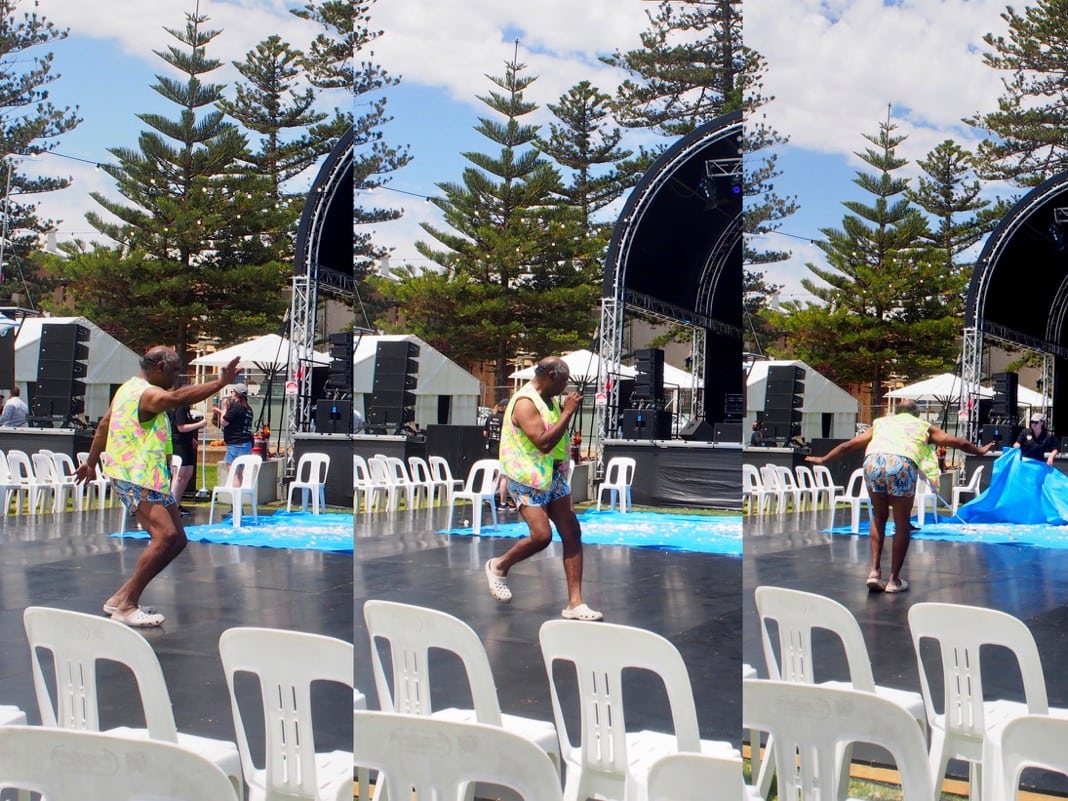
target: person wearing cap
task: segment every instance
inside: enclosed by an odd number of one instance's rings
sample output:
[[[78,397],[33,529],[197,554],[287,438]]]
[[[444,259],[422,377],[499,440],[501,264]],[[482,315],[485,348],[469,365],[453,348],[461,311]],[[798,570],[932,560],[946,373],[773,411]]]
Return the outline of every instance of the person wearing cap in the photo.
[[[167,411],[211,397],[233,381],[236,375],[239,358],[234,358],[213,381],[174,388],[181,364],[178,354],[169,347],[157,346],[145,353],[140,362],[140,372],[118,388],[107,412],[98,424],[86,461],[76,469],[76,481],[83,483],[93,479],[102,454],[106,454],[102,472],[112,480],[112,491],[148,534],[150,541],[138,558],[130,578],[103,603],[103,611],[117,621],[136,628],[161,626],[164,622],[164,615],[140,605],[140,597],[147,586],[185,547],[187,539],[171,489],[170,462],[172,443]]]
[[[1046,428],[1046,416],[1041,413],[1035,413],[1031,415],[1028,428],[1021,432],[1013,447],[1021,449],[1021,457],[1047,461],[1047,465],[1052,466],[1054,459],[1058,452],[1059,442],[1052,432]]]
[[[243,383],[235,383],[232,389],[232,396],[221,416],[221,423],[226,451],[224,462],[229,467],[238,456],[250,454],[252,450],[254,437],[253,429],[254,417],[248,401],[248,386]],[[240,484],[240,473],[236,471],[231,476],[231,484],[235,486]]]

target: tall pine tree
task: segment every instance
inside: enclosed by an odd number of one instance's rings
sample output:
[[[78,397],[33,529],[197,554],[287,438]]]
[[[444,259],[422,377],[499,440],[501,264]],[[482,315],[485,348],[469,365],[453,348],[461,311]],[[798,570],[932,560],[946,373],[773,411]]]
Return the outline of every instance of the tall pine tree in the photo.
[[[788,313],[777,320],[787,335],[788,351],[841,384],[870,385],[872,402],[869,416],[877,416],[882,404],[884,382],[892,377],[911,379],[947,368],[956,353],[955,336],[960,324],[960,282],[951,281],[942,252],[928,245],[929,232],[922,212],[907,199],[907,179],[893,175],[908,163],[895,152],[905,138],[894,133],[896,126],[887,118],[875,136],[864,136],[872,146],[857,154],[875,172],[858,172],[853,182],[874,198],[873,202],[847,201],[842,204],[851,212],[842,219],[842,227],[820,229],[825,238],[815,244],[825,253],[830,268],[807,265],[821,281],[803,279],[803,287],[823,303],[787,304]]]
[[[523,76],[517,53],[501,77],[490,78],[495,88],[480,98],[497,117],[480,117],[476,130],[499,149],[496,154],[469,152],[462,154],[472,164],[464,170],[461,181],[437,184],[443,195],[432,200],[442,210],[447,229],[424,222],[423,227],[437,242],[417,242],[417,250],[440,267],[442,272],[411,273],[391,290],[405,315],[407,327],[459,362],[491,362],[494,366],[498,383],[502,384],[517,351],[545,354],[587,345],[594,327],[597,271],[584,249],[588,247],[579,210],[563,201],[558,173],[535,147],[539,127],[522,121],[538,107],[524,98],[524,92],[536,78]]]
[[[120,244],[120,251],[75,252],[67,269],[78,289],[75,307],[108,325],[124,327],[131,345],[142,345],[163,340],[186,352],[201,333],[229,340],[241,335],[274,328],[285,309],[284,290],[288,267],[276,260],[270,244],[270,234],[286,224],[275,206],[270,183],[242,166],[247,141],[216,105],[222,97],[222,86],[202,81],[202,77],[220,67],[220,61],[207,57],[206,48],[220,33],[206,28],[207,16],[187,13],[185,29],[167,29],[178,43],[156,53],[185,80],[159,75],[153,89],[179,109],[175,118],[148,112],[137,116],[149,129],[140,134],[137,148],[119,147],[108,149],[118,162],[103,167],[116,180],[116,188],[129,204],[93,192],[93,198],[119,222],[92,212],[86,215],[92,226]],[[115,317],[108,317],[114,295],[124,295],[129,302]]]

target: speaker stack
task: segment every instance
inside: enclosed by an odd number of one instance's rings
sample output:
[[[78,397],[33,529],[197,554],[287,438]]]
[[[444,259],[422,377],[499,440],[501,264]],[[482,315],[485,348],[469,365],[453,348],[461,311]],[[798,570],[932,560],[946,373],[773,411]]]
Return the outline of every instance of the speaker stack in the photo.
[[[83,413],[86,388],[84,379],[87,374],[89,328],[73,323],[47,324],[42,326],[39,346],[37,380],[31,410],[32,416],[40,418],[67,417]]]
[[[648,348],[635,350],[637,374],[634,380],[634,389],[631,397],[636,401],[642,401],[657,407],[661,406],[664,401],[664,350],[656,348]]]
[[[419,346],[409,341],[379,342],[376,352],[372,395],[367,411],[366,420],[368,429],[376,433],[394,434],[404,424],[415,420],[415,392],[418,382],[418,359],[420,352]]]
[[[766,379],[763,424],[764,440],[772,440],[784,444],[794,436],[800,434],[801,426],[805,371],[802,367],[791,365],[769,366]]]
[[[328,368],[328,372],[324,390],[332,390],[351,396],[353,392],[353,334],[349,332],[341,332],[329,335],[331,363]]]
[[[993,388],[995,393],[991,405],[989,415],[991,423],[1006,421],[1015,424],[1018,413],[1018,374],[1013,372],[992,373]]]

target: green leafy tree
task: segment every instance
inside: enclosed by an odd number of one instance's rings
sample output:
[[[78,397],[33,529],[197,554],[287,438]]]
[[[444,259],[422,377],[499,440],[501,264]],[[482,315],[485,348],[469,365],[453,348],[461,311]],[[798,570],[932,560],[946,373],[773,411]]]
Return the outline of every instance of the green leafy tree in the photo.
[[[273,233],[286,225],[275,206],[270,181],[252,173],[241,163],[246,154],[246,139],[216,106],[222,96],[222,86],[204,82],[201,77],[221,66],[219,61],[208,57],[205,50],[220,32],[205,29],[206,16],[187,14],[184,30],[166,29],[179,43],[156,53],[185,80],[159,74],[153,89],[179,108],[175,119],[149,112],[137,116],[149,128],[140,134],[137,148],[121,147],[108,149],[118,163],[104,165],[127,204],[94,192],[92,196],[111,216],[87,213],[90,224],[121,245],[112,255],[72,245],[70,275],[79,275],[83,269],[111,270],[115,260],[128,265],[109,281],[77,283],[77,307],[102,323],[140,329],[147,322],[150,339],[135,338],[128,342],[133,348],[162,340],[174,343],[183,353],[201,333],[226,338],[273,328],[286,309],[284,290],[289,268],[277,260],[269,244]],[[113,301],[116,294],[132,301],[116,312]]]
[[[29,11],[20,13],[21,0],[0,0],[0,160],[0,186],[3,190],[4,240],[0,275],[11,290],[30,294],[29,303],[33,304],[33,294],[42,295],[51,287],[48,279],[35,273],[35,264],[25,258],[38,247],[40,236],[55,227],[54,221],[38,217],[36,203],[28,199],[35,194],[63,189],[72,184],[69,178],[32,177],[24,172],[22,158],[49,152],[58,146],[56,138],[76,127],[81,121],[75,108],[55,106],[50,100],[49,87],[61,76],[53,71],[54,55],[42,49],[66,38],[68,30],[59,28],[38,12],[36,2]]]
[[[924,174],[919,177],[917,187],[906,192],[908,198],[926,212],[936,225],[924,238],[932,245],[941,250],[949,270],[958,271],[971,268],[973,262],[959,262],[958,257],[981,241],[998,223],[1006,210],[1001,202],[996,204],[981,197],[982,185],[975,175],[974,156],[952,140],[947,139],[940,143],[923,159],[917,162]]]
[[[391,290],[392,299],[404,312],[406,327],[459,362],[492,362],[500,382],[516,352],[550,353],[587,344],[594,328],[598,272],[585,266],[594,263],[579,210],[565,201],[558,173],[535,147],[539,127],[521,121],[538,107],[522,95],[535,78],[520,75],[525,66],[516,57],[506,64],[504,77],[490,77],[495,89],[479,99],[503,120],[481,116],[476,130],[500,149],[496,154],[469,152],[462,154],[472,165],[464,169],[461,181],[437,184],[443,195],[432,200],[442,211],[447,228],[424,222],[423,228],[436,242],[417,242],[417,250],[440,267],[442,272],[413,273],[410,269]]]
[[[1068,142],[1063,134],[1068,127],[1068,110],[1064,101],[1068,88],[1068,2],[1064,0],[1034,0],[1020,13],[1010,6],[1000,15],[1007,24],[1007,36],[986,34],[983,41],[993,50],[984,53],[984,63],[1007,74],[1002,80],[1004,90],[996,111],[974,116],[966,121],[991,135],[978,146],[978,163],[983,165],[983,177],[993,179],[1012,179],[1025,186],[1034,186],[1055,175],[1068,169]]]
[[[822,303],[785,304],[786,314],[773,315],[775,324],[786,332],[787,352],[802,359],[840,384],[870,384],[873,416],[882,405],[883,382],[893,376],[910,379],[949,367],[956,353],[955,334],[959,330],[963,281],[948,268],[944,252],[929,245],[929,232],[923,213],[907,198],[907,180],[893,175],[908,163],[895,152],[905,138],[894,134],[896,127],[888,118],[875,136],[865,136],[872,146],[857,154],[874,172],[857,171],[855,183],[875,199],[871,204],[851,200],[843,203],[850,213],[843,218],[841,228],[820,229],[824,239],[815,244],[825,253],[829,267],[806,265],[821,281],[805,278],[801,284]]]

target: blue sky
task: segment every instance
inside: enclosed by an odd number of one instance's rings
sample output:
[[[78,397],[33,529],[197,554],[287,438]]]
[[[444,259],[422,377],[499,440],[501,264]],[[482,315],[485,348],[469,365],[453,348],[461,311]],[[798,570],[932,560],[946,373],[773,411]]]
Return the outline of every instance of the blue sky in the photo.
[[[766,244],[794,250],[791,262],[767,268],[772,281],[785,285],[784,298],[802,297],[803,262],[818,258],[818,251],[804,240],[819,237],[818,228],[840,224],[843,200],[863,197],[851,181],[861,162],[852,154],[867,146],[863,134],[874,134],[892,103],[900,132],[910,137],[899,152],[915,161],[948,135],[972,145],[975,135],[959,119],[995,107],[1000,77],[981,64],[982,33],[1001,29],[1003,3],[992,0],[744,0],[745,37],[767,59],[766,92],[776,98],[766,109],[769,121],[792,142],[781,150],[779,192],[797,197],[802,209],[782,225],[784,235]],[[475,98],[491,88],[485,75],[501,75],[519,37],[520,59],[538,79],[526,94],[543,106],[536,121],[549,121],[545,105],[582,78],[610,92],[622,76],[599,62],[597,55],[637,47],[651,3],[640,0],[544,0],[534,3],[512,0],[381,0],[373,7],[374,26],[386,32],[374,47],[374,59],[403,81],[390,91],[388,141],[409,146],[414,160],[394,177],[392,187],[415,195],[385,191],[368,200],[405,209],[404,218],[376,229],[378,240],[394,248],[393,264],[419,259],[413,243],[426,237],[417,223],[435,219],[435,209],[418,196],[435,193],[434,183],[457,180],[466,163],[459,153],[494,149],[472,130],[486,108]],[[142,125],[134,114],[148,110],[169,111],[149,87],[165,64],[151,52],[171,42],[162,26],[183,27],[185,6],[159,0],[142,0],[135,4],[113,0],[42,0],[41,11],[60,26],[71,28],[71,37],[53,47],[60,79],[52,89],[55,103],[79,105],[85,123],[60,141],[59,152],[91,161],[108,159],[107,147],[134,145]],[[210,53],[229,62],[275,31],[300,46],[315,32],[287,12],[288,3],[272,0],[202,0],[200,8],[222,32]],[[96,207],[89,190],[109,191],[109,178],[91,164],[50,156],[39,159],[36,169],[75,176],[75,187],[45,199],[43,213],[61,219],[59,239],[92,236],[83,212]],[[232,68],[211,77],[232,80]]]

